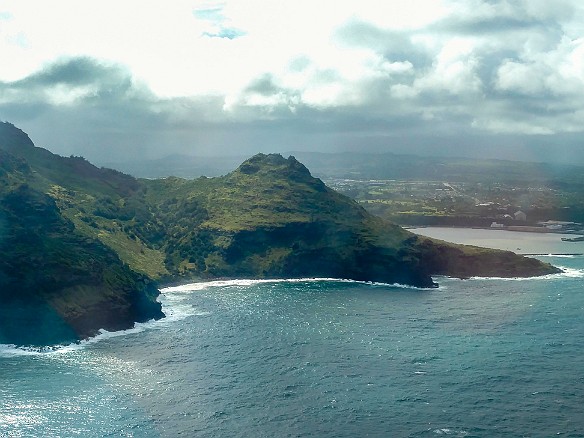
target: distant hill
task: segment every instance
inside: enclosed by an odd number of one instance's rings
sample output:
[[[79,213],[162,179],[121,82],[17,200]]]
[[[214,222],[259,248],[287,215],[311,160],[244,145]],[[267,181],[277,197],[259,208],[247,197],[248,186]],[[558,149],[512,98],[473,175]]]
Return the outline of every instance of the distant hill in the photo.
[[[501,221],[502,215],[521,210],[527,211],[531,224],[548,220],[584,222],[584,166],[546,163],[445,157],[423,157],[414,155],[387,153],[324,153],[300,151],[292,153],[296,158],[308,166],[313,174],[344,194],[360,202],[369,212],[403,225],[449,225],[488,226],[494,221]],[[174,154],[165,158],[110,165],[139,177],[158,177],[177,176],[190,179],[206,176],[225,175],[242,161],[242,157],[232,156],[210,158]],[[428,193],[429,183],[438,189],[437,183],[458,186],[453,199],[445,199],[444,193]],[[407,187],[410,182],[409,193],[402,193],[401,188]]]
[[[559,271],[546,263],[507,252],[455,245],[420,237],[368,213],[354,201],[332,190],[293,157],[259,154],[245,161],[235,170],[220,177],[189,180],[173,177],[151,180],[134,178],[113,170],[95,167],[80,157],[60,157],[33,145],[25,134],[10,124],[0,124],[0,301],[0,342],[43,344],[81,338],[95,333],[99,328],[116,329],[128,327],[134,322],[162,316],[152,280],[169,282],[226,277],[255,278],[308,277],[332,277],[405,284],[422,287],[435,286],[431,275],[473,276],[531,276]]]
[[[536,162],[446,157],[438,157],[388,153],[362,153],[356,152],[326,153],[297,151],[290,153],[309,168],[314,175],[324,179],[350,178],[355,179],[391,179],[425,181],[444,181],[511,184],[526,185],[537,183],[544,183],[552,187],[567,188],[571,185],[576,185],[580,191],[584,185],[584,166]],[[182,155],[171,155],[163,158],[151,160],[136,160],[131,162],[119,163],[110,162],[105,165],[141,178],[160,178],[170,176],[186,178],[210,177],[224,175],[233,169],[247,157],[234,155],[230,156],[209,157]]]
[[[584,184],[584,166],[554,164],[537,162],[426,156],[386,153],[371,154],[361,153],[331,153],[299,152],[294,155],[307,164],[312,170],[322,178],[387,179],[426,181],[445,181],[491,183],[495,182],[522,185],[541,182],[561,184],[568,182]]]
[[[241,155],[220,156],[216,157],[202,156],[193,156],[182,154],[174,154],[156,159],[147,159],[145,160],[138,158],[132,161],[120,162],[104,162],[103,167],[116,169],[139,178],[161,178],[172,176],[191,179],[203,176],[211,177],[224,175],[230,172],[248,157]]]

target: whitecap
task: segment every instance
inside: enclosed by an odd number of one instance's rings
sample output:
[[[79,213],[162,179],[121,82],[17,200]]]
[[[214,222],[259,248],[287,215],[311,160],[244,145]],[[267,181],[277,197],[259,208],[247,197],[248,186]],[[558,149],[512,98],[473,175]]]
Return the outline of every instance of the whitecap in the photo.
[[[151,320],[141,323],[135,323],[133,327],[124,330],[114,331],[110,331],[102,329],[93,337],[69,344],[62,344],[38,347],[34,346],[18,346],[11,344],[0,344],[0,357],[48,355],[70,353],[79,350],[96,343],[116,337],[125,336],[142,332],[146,330],[164,328],[188,317],[193,316],[204,316],[209,315],[209,312],[199,311],[193,306],[184,302],[187,297],[183,295],[171,294],[160,295],[159,300],[162,305],[165,317],[158,320]]]
[[[153,320],[145,323],[137,323],[131,328],[125,330],[113,331],[108,331],[104,329],[100,329],[96,335],[90,338],[67,344],[60,344],[48,346],[18,346],[11,344],[0,344],[0,357],[13,356],[25,356],[48,355],[70,353],[84,348],[89,345],[105,340],[130,334],[142,332],[151,324],[157,322]]]
[[[449,429],[451,428],[439,428],[441,429],[437,429],[433,430],[433,433],[440,435],[450,435],[455,434],[459,436],[464,436],[468,435],[468,432],[464,430],[458,430],[460,431]]]
[[[250,286],[258,284],[286,283],[327,282],[360,284],[378,287],[419,290],[426,290],[430,288],[422,288],[395,283],[387,283],[323,277],[314,278],[276,279],[244,279],[218,280],[193,283],[159,289],[161,293],[159,300],[166,318],[139,323],[135,323],[134,327],[125,330],[109,331],[102,329],[93,337],[66,345],[56,345],[39,347],[19,346],[8,344],[0,344],[0,357],[15,356],[61,354],[68,353],[82,349],[89,345],[116,337],[138,333],[148,329],[158,329],[167,327],[178,321],[194,316],[209,316],[210,312],[198,310],[195,306],[185,303],[189,292],[194,292],[213,287]]]
[[[547,254],[531,254],[528,256],[539,257],[544,257],[563,258],[567,258],[574,259],[572,258],[582,257],[582,254],[556,254],[551,253]]]
[[[477,276],[464,279],[464,281],[472,280],[485,281],[495,280],[500,281],[520,281],[549,280],[553,280],[565,278],[580,278],[584,277],[584,269],[577,269],[561,266],[556,266],[563,271],[563,272],[533,277],[483,277]],[[457,279],[455,276],[453,279]]]
[[[361,284],[365,285],[387,287],[405,289],[426,290],[436,288],[426,288],[418,287],[397,283],[388,283],[337,278],[319,277],[308,277],[306,278],[278,279],[244,279],[216,280],[204,282],[198,282],[163,288],[159,290],[163,294],[179,292],[194,292],[207,289],[213,287],[251,286],[259,284],[284,283],[328,282]]]

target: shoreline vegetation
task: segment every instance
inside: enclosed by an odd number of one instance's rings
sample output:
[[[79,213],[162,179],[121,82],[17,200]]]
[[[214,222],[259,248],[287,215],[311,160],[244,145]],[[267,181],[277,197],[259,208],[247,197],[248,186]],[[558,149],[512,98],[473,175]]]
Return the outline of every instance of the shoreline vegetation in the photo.
[[[136,322],[163,317],[155,285],[159,283],[226,278],[268,279],[322,277],[407,285],[417,287],[437,287],[431,276],[444,275],[462,278],[475,276],[529,277],[561,272],[550,264],[504,251],[452,244],[410,232],[368,212],[354,200],[328,187],[292,156],[257,154],[225,176],[190,180],[172,177],[155,180],[137,179],[114,170],[96,167],[81,157],[61,157],[34,145],[26,134],[9,123],[0,123],[0,302],[0,343],[43,344],[86,338],[101,329],[117,330],[131,327]]]

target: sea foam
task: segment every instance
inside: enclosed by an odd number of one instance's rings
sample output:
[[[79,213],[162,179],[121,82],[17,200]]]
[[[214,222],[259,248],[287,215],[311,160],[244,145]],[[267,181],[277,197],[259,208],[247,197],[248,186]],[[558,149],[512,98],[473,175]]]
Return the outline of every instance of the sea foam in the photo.
[[[144,323],[136,323],[135,326],[129,329],[112,332],[102,329],[93,337],[65,345],[61,344],[46,346],[18,346],[11,344],[0,344],[0,357],[19,356],[32,356],[43,355],[64,354],[73,352],[85,348],[86,346],[94,344],[98,342],[117,337],[142,332],[151,324],[157,323],[155,321],[151,321]]]
[[[477,276],[462,280],[461,281],[475,280],[484,281],[492,280],[503,281],[522,281],[553,280],[565,278],[584,278],[584,269],[576,269],[563,266],[556,266],[564,272],[557,273],[534,277],[483,277]]]
[[[259,284],[284,283],[330,282],[339,283],[347,283],[394,288],[419,290],[436,289],[434,288],[423,288],[396,283],[390,283],[365,281],[338,278],[316,277],[314,278],[275,279],[243,279],[221,280],[216,280],[205,282],[192,283],[160,289],[161,294],[165,294],[175,292],[193,292],[203,290],[214,287],[251,286]]]
[[[547,254],[529,254],[529,256],[544,257],[563,258],[567,258],[574,259],[572,258],[582,257],[582,255],[580,254],[554,254],[551,253]]]
[[[8,344],[0,344],[0,357],[63,354],[74,352],[96,343],[120,336],[125,336],[141,332],[145,330],[166,328],[176,322],[192,316],[206,316],[210,313],[200,311],[190,304],[185,303],[189,293],[211,288],[234,287],[232,286],[247,287],[259,284],[286,283],[329,282],[359,284],[380,287],[419,290],[428,290],[428,288],[421,288],[394,283],[373,282],[334,278],[299,278],[295,279],[244,279],[218,280],[193,283],[159,289],[161,293],[159,299],[166,317],[159,320],[153,320],[142,323],[135,323],[134,327],[124,330],[110,332],[102,329],[93,337],[66,345],[56,345],[39,347],[29,346],[19,346]]]
[[[11,344],[0,344],[0,357],[21,356],[52,355],[55,354],[67,354],[84,348],[93,344],[117,337],[130,335],[153,329],[160,329],[165,328],[179,321],[191,316],[201,316],[208,315],[208,312],[199,312],[194,306],[183,303],[187,297],[183,294],[167,293],[160,296],[159,300],[162,305],[165,318],[139,323],[135,323],[133,327],[128,329],[116,331],[109,331],[102,329],[93,337],[66,345],[62,344],[38,347],[36,346],[18,346]]]

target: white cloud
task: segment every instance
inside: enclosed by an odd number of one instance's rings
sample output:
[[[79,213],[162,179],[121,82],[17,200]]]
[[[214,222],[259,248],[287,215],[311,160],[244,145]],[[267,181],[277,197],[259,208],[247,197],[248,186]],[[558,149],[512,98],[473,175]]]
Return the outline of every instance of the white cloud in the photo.
[[[477,128],[499,133],[510,134],[544,135],[549,135],[554,134],[554,130],[546,126],[542,126],[533,120],[521,120],[503,119],[495,117],[487,119],[477,119],[473,121],[473,126]]]
[[[545,72],[540,71],[537,65],[527,64],[507,60],[498,68],[496,86],[499,90],[515,92],[531,95],[537,95],[545,92]]]
[[[478,65],[478,61],[473,53],[473,42],[467,39],[451,39],[445,43],[435,59],[432,69],[426,74],[417,79],[414,87],[427,92],[445,91],[451,94],[461,94],[468,93],[473,94],[480,91],[482,84],[476,73]]]
[[[565,37],[552,50],[524,56],[524,60],[520,62],[507,60],[502,63],[497,73],[496,87],[501,90],[536,96],[544,94],[559,96],[584,97],[584,39],[571,40]]]
[[[338,47],[332,37],[336,28],[352,18],[358,17],[381,26],[395,28],[418,28],[436,19],[443,11],[439,1],[397,1],[390,3],[372,0],[361,1],[357,7],[353,2],[333,1],[267,1],[259,0],[211,2],[177,0],[161,5],[150,1],[127,0],[123,1],[80,2],[73,0],[56,0],[49,2],[34,2],[30,0],[8,0],[5,5],[12,17],[9,27],[0,31],[4,41],[0,48],[3,59],[18,59],[0,71],[0,80],[12,80],[22,77],[58,57],[86,55],[127,65],[137,77],[142,79],[161,96],[170,96],[237,93],[254,78],[268,72],[283,74],[293,57],[308,56],[319,69],[334,69],[350,81],[369,74],[366,67],[368,53]],[[218,34],[223,29],[238,29],[241,33],[240,38],[209,38],[209,34]],[[8,41],[18,39],[27,42],[26,47],[10,47]],[[212,11],[205,15],[200,11]]]
[[[112,81],[130,81],[149,89],[168,120],[185,122],[193,116],[189,104],[197,108],[197,116],[217,123],[275,120],[297,122],[304,110],[332,117],[342,113],[358,115],[364,125],[378,123],[396,126],[406,117],[418,129],[432,129],[432,122],[440,121],[486,133],[512,132],[535,135],[584,130],[577,117],[584,109],[584,44],[581,32],[584,21],[584,3],[574,0],[390,0],[318,0],[174,0],[163,4],[149,0],[100,1],[56,0],[42,2],[30,0],[3,0],[0,10],[0,60],[11,60],[0,65],[0,97],[3,106],[36,99],[54,107],[79,105],[116,84],[51,85],[31,91],[35,98],[27,98],[26,90],[9,84],[47,69],[57,61],[87,56],[98,63],[121,66],[130,78],[113,75]],[[212,102],[207,110],[201,102]],[[257,86],[266,77],[269,83]],[[95,80],[105,81],[107,75]]]

